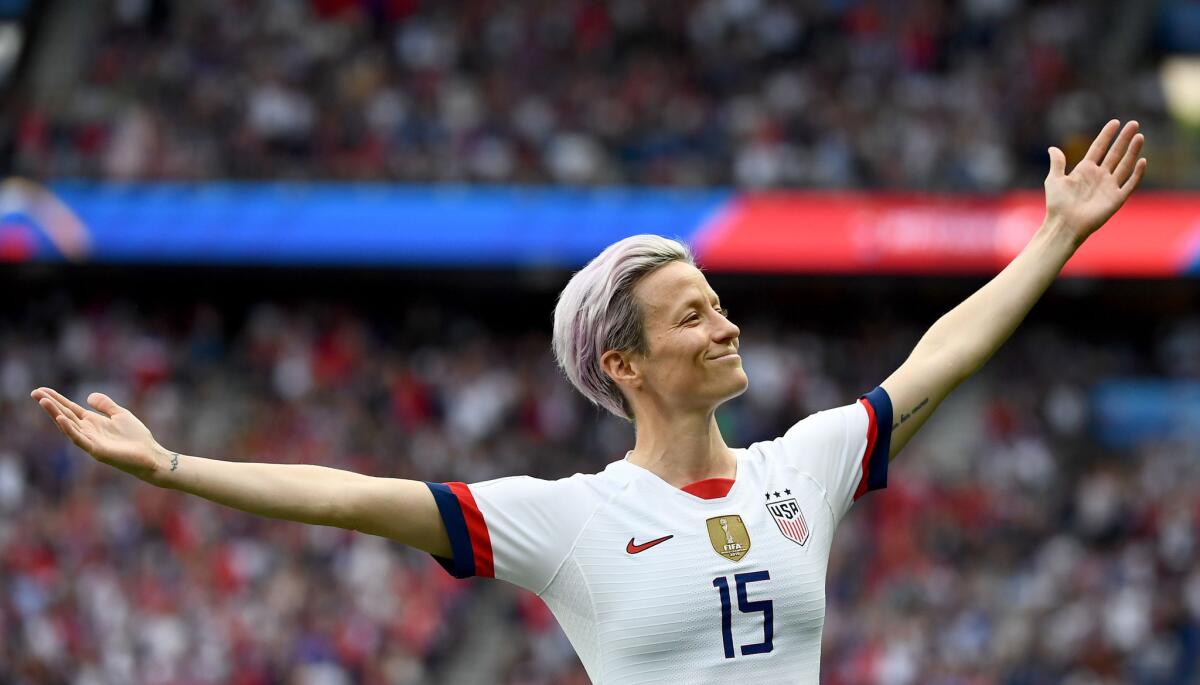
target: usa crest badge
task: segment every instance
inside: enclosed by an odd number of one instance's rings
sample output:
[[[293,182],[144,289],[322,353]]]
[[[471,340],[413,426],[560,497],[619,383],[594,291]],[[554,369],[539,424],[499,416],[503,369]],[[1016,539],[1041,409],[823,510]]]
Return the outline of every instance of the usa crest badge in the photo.
[[[788,498],[767,502],[766,507],[774,519],[781,533],[786,537],[799,545],[804,546],[811,532],[795,498]]]
[[[732,561],[740,561],[750,549],[751,543],[749,534],[742,520],[739,515],[725,515],[707,519],[706,525],[714,551],[721,556]]]

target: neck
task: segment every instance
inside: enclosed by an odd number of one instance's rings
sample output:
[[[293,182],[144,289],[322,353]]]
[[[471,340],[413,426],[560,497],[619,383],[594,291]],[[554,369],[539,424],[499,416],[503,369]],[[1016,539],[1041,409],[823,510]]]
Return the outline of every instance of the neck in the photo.
[[[711,478],[736,478],[736,459],[724,442],[716,423],[714,411],[703,414],[674,417],[670,420],[653,412],[638,415],[635,446],[627,458],[629,462],[647,469],[674,487],[680,487],[696,481]]]

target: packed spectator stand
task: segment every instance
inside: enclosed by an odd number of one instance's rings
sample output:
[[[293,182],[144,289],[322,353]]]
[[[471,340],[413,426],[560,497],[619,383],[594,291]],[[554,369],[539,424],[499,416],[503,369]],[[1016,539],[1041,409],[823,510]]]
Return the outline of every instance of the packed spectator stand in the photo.
[[[1075,158],[1107,117],[1137,118],[1146,133],[1150,188],[1200,185],[1197,138],[1168,119],[1153,57],[1168,46],[1155,8],[1187,3],[985,0],[897,3],[851,0],[513,1],[338,0],[176,3],[159,0],[114,0],[108,3],[58,2],[42,70],[12,98],[10,172],[40,180],[273,180],[979,191],[1041,186],[1051,143]],[[261,296],[235,307],[186,292],[171,306],[146,304],[158,283],[109,290],[103,279],[57,292],[5,298],[0,311],[0,683],[207,683],[579,685],[589,680],[541,600],[493,581],[454,581],[427,556],[361,533],[263,519],[146,485],[93,461],[54,430],[27,395],[40,384],[58,387],[76,399],[104,390],[142,417],[163,444],[187,453],[232,460],[319,464],[383,477],[472,482],[515,473],[552,479],[597,470],[632,446],[630,425],[599,413],[569,388],[550,360],[547,290],[538,309],[516,291],[503,306],[461,304],[440,284],[420,307],[398,297],[388,312],[320,298],[296,273],[280,272],[300,298]],[[1096,383],[1123,377],[1198,379],[1200,331],[1193,288],[1145,304],[1192,303],[1130,322],[1098,307],[1078,320],[1037,314],[982,372],[957,391],[893,465],[887,489],[860,500],[839,530],[829,573],[822,681],[832,684],[1184,684],[1200,681],[1200,448],[1197,441],[1159,440],[1118,451],[1096,440],[1088,395]],[[900,313],[880,320],[824,291],[787,290],[804,311],[738,315],[750,391],[718,413],[730,445],[770,438],[813,411],[848,402],[885,378],[950,301],[906,280],[871,297]]]
[[[100,389],[127,403],[171,449],[223,459],[318,464],[386,477],[469,482],[518,473],[553,478],[598,470],[632,446],[632,427],[585,404],[553,366],[542,308],[530,315],[530,296],[513,293],[516,322],[458,303],[399,304],[384,310],[333,302],[259,300],[244,310],[182,295],[170,305],[58,294],[12,311],[0,325],[0,599],[0,681],[18,683],[435,683],[475,666],[479,682],[561,685],[589,682],[569,644],[540,599],[492,580],[455,581],[428,556],[364,534],[259,518],[144,483],[91,460],[47,424],[27,393],[38,384],[58,385],[76,399]],[[1129,453],[1106,448],[1090,437],[1088,389],[1105,377],[1196,377],[1200,346],[1194,319],[1155,328],[1151,346],[1127,333],[1069,332],[1053,324],[1054,310],[1026,328],[951,399],[893,465],[888,488],[859,502],[838,532],[830,568],[823,671],[827,683],[1186,683],[1199,677],[1200,586],[1195,535],[1200,508],[1197,443],[1151,442]],[[732,446],[773,437],[810,412],[844,403],[884,378],[920,335],[923,313],[874,325],[821,315],[797,324],[760,310],[741,324],[750,391],[718,412]],[[817,289],[809,301],[826,306],[839,297]]]
[[[1200,182],[1196,137],[1173,124],[1167,113],[1155,57],[1174,44],[1155,27],[1171,25],[1170,3],[986,0],[939,2],[712,0],[660,3],[631,0],[496,3],[338,0],[182,3],[124,0],[111,3],[65,3],[58,22],[80,24],[45,52],[50,77],[29,85],[16,122],[14,164],[18,173],[39,178],[180,179],[239,178],[704,186],[844,188],[995,192],[1013,187],[1039,187],[1048,167],[1047,146],[1056,144],[1077,160],[1106,118],[1138,119],[1146,136],[1150,187]]]

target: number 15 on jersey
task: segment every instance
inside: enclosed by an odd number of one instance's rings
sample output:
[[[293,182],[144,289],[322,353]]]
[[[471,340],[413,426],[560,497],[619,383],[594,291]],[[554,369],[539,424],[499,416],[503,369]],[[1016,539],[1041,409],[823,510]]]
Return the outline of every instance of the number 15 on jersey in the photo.
[[[773,646],[773,600],[749,601],[747,594],[747,585],[753,582],[770,580],[769,571],[763,570],[754,572],[740,573],[733,575],[736,591],[739,611],[744,614],[763,613],[763,642],[741,645],[740,648],[742,656],[772,652]],[[727,577],[721,576],[713,579],[712,584],[719,590],[721,605],[721,625],[725,658],[735,658],[732,630],[733,617],[729,583]]]

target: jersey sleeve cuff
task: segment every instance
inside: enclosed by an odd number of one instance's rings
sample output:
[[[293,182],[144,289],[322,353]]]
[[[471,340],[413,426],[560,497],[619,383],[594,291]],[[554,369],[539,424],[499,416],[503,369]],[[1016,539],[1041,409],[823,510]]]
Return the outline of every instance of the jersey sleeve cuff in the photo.
[[[430,555],[454,578],[468,578],[473,576],[494,577],[494,572],[490,539],[483,517],[467,485],[461,482],[439,483],[425,481],[433,495],[449,538],[453,559],[448,559],[435,555]]]
[[[855,501],[868,491],[886,488],[893,414],[891,399],[880,385],[858,399],[866,409],[868,416],[867,443],[863,456],[862,476],[854,496]]]

